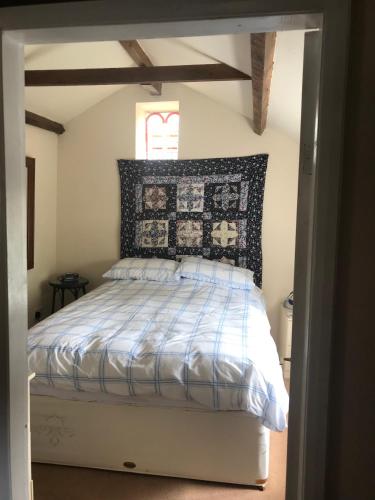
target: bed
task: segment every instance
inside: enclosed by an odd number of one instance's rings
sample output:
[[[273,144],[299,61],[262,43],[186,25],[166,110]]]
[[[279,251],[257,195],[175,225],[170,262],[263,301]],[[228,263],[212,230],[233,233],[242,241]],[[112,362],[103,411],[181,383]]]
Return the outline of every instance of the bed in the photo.
[[[271,335],[262,294],[262,256],[261,233],[263,196],[268,154],[245,157],[188,160],[118,160],[121,194],[120,259],[104,276],[108,281],[92,292],[32,328],[29,337],[29,368],[36,376],[31,385],[32,458],[36,461],[253,485],[263,488],[268,478],[269,432],[285,430],[288,401],[275,344]]]
[[[271,336],[262,293],[254,284],[251,288],[234,288],[217,279],[220,273],[215,271],[215,282],[188,273],[173,280],[147,280],[143,271],[133,279],[111,279],[90,293],[33,327],[29,336],[29,367],[36,375],[31,385],[32,461],[228,482],[264,487],[268,476],[269,430],[281,431],[285,430],[288,401],[275,344]],[[234,266],[216,264],[230,269]]]

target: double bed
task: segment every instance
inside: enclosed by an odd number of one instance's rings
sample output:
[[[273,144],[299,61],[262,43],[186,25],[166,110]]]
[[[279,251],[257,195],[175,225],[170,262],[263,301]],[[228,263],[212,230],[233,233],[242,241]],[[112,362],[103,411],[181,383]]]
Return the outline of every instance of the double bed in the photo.
[[[31,387],[32,454],[35,461],[176,476],[263,486],[268,476],[269,430],[281,431],[285,428],[288,399],[282,377],[275,343],[272,339],[261,290],[254,285],[251,289],[240,289],[191,278],[181,277],[173,281],[158,281],[143,279],[111,279],[90,293],[51,316],[31,329],[29,337],[29,367],[36,375]]]
[[[108,280],[95,290],[32,328],[29,337],[29,367],[36,375],[31,384],[32,457],[34,461],[111,469],[264,486],[268,476],[269,432],[285,429],[288,401],[275,344],[272,338],[261,289],[262,271],[261,229],[264,184],[268,155],[257,155],[248,157],[164,161],[118,160],[121,194],[121,260],[103,276]]]

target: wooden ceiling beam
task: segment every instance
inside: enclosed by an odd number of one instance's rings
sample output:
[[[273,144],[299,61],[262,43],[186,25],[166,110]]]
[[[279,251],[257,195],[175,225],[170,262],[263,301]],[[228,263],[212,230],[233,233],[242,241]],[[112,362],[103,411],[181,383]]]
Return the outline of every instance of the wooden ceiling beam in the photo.
[[[145,52],[140,44],[137,40],[120,40],[119,42],[124,49],[138,66],[143,67],[154,67],[153,63]],[[160,96],[162,91],[162,84],[153,82],[146,86],[149,86],[151,95],[156,95]]]
[[[254,132],[261,135],[266,127],[269,102],[270,90],[273,66],[276,37],[276,32],[270,32],[268,33],[259,33],[251,34],[251,56],[252,78],[253,119],[253,124]]]
[[[242,72],[223,63],[217,64],[186,65],[172,66],[135,67],[115,68],[75,69],[53,70],[29,70],[25,71],[25,86],[76,86],[99,85],[136,84],[142,84],[170,82],[170,83],[185,82],[251,80],[250,76]]]
[[[29,125],[53,132],[59,135],[63,134],[66,131],[63,125],[59,123],[37,114],[26,110],[25,113],[25,123]]]

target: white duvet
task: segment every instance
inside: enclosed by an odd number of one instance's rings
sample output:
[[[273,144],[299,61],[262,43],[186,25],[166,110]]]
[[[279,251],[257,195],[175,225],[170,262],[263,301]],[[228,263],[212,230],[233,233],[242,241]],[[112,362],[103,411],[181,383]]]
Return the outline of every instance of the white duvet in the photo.
[[[288,400],[275,344],[270,333],[270,328],[261,294],[257,287],[251,291],[226,288],[190,279],[181,279],[174,283],[134,280],[110,281],[30,329],[28,346],[30,371],[37,373],[33,383],[58,389],[136,398],[159,397],[172,402],[198,405],[211,410],[242,410],[257,416],[266,427],[280,431],[286,427]]]

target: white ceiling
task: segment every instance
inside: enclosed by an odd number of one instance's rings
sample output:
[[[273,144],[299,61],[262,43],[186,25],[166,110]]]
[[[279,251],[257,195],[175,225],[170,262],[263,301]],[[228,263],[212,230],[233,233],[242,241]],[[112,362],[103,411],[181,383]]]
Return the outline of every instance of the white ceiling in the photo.
[[[277,33],[275,60],[271,88],[268,126],[280,129],[297,140],[299,135],[304,33],[299,31]],[[140,43],[155,65],[201,64],[222,61],[251,75],[251,63],[249,35],[235,35],[141,40]],[[57,69],[134,66],[135,64],[119,43],[115,42],[105,42],[25,46],[25,69]],[[72,119],[111,94],[126,86],[110,86],[50,87],[25,87],[25,108],[66,125]],[[185,85],[206,96],[251,119],[252,111],[250,81],[237,81],[233,82],[217,82],[185,83]]]

